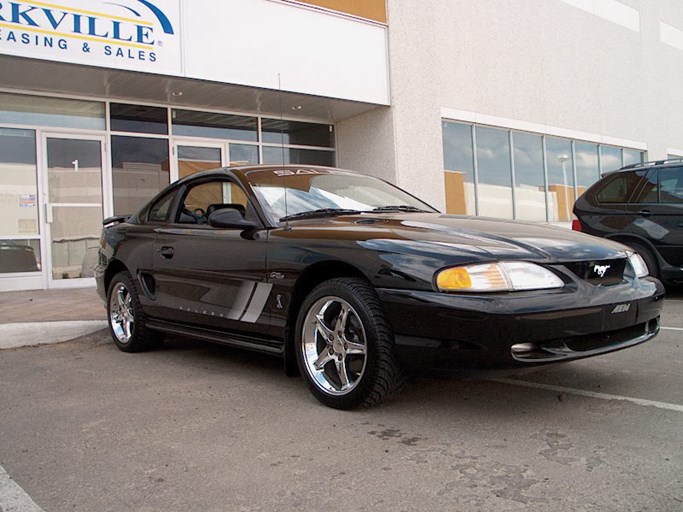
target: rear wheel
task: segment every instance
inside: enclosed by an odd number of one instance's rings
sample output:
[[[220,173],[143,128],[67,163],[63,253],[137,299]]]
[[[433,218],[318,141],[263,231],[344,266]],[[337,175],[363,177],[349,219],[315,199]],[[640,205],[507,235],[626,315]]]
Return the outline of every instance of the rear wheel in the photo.
[[[139,297],[132,278],[129,272],[123,271],[115,275],[110,284],[107,297],[108,322],[111,335],[117,347],[124,352],[138,352],[154,348],[161,344],[162,337],[159,333],[151,331],[146,327],[146,318],[140,306]]]
[[[297,322],[295,344],[299,368],[314,396],[325,405],[339,409],[348,409],[373,405],[385,399],[403,383],[403,375],[396,361],[393,348],[393,334],[386,320],[382,306],[373,288],[361,279],[344,278],[327,281],[315,288],[304,301]]]

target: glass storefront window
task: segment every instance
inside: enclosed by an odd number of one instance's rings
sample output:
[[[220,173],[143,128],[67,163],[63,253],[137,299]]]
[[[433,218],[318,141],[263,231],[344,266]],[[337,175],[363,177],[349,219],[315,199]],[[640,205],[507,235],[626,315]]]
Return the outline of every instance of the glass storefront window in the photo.
[[[139,137],[117,136],[112,136],[112,156],[114,211],[115,215],[123,215],[137,212],[148,200],[169,184],[169,156],[168,141],[164,139],[155,139]]]
[[[474,188],[474,164],[472,126],[464,124],[451,122],[442,122],[442,129],[444,160],[446,196],[446,209],[449,214],[467,214],[472,215],[476,214],[476,208]]]
[[[5,93],[0,93],[0,123],[10,124],[46,126],[92,130],[105,130],[105,112],[104,103],[98,102],[24,95]]]
[[[549,211],[549,220],[567,222],[571,220],[571,213],[575,199],[574,184],[574,178],[571,140],[554,137],[546,137],[546,158],[548,173]]]
[[[302,164],[328,166],[335,166],[335,153],[331,151],[321,151],[291,148],[273,147],[263,147],[263,163],[268,164]]]
[[[217,147],[198,147],[181,145],[177,147],[178,177],[181,178],[202,171],[219,168],[221,167],[221,148]]]
[[[229,165],[234,165],[259,164],[259,157],[258,146],[242,144],[229,144],[229,150],[230,160]]]
[[[515,186],[516,218],[521,220],[538,221],[546,221],[546,199],[544,178],[543,155],[542,136],[521,132],[513,132],[513,141],[515,172]]]
[[[575,158],[577,181],[577,196],[581,196],[589,186],[590,186],[600,178],[598,158],[598,148],[597,144],[576,141],[575,146]]]
[[[172,131],[174,135],[219,139],[226,139],[257,142],[258,138],[258,125],[257,118],[253,117],[174,109],[172,113]]]
[[[36,272],[40,270],[40,253],[38,205],[35,130],[0,129],[0,219],[0,274],[27,272]]]
[[[262,141],[268,143],[327,147],[331,148],[334,147],[334,135],[331,125],[292,121],[262,118]]]
[[[36,150],[35,130],[11,129],[0,129],[0,217],[2,221],[0,225],[0,236],[18,236],[39,235],[38,216]]]
[[[600,148],[600,155],[601,173],[603,173],[614,170],[619,169],[623,166],[622,159],[622,152],[621,148],[617,147],[601,145]]]
[[[476,127],[476,149],[478,184],[477,189],[478,197],[479,215],[513,219],[511,168],[509,138],[508,131],[491,128]]]
[[[644,156],[643,152],[638,150],[625,148],[623,150],[623,166],[642,163],[644,160]]]
[[[168,133],[168,112],[166,108],[126,104],[111,103],[110,106],[110,127],[112,131],[141,133],[167,135]]]

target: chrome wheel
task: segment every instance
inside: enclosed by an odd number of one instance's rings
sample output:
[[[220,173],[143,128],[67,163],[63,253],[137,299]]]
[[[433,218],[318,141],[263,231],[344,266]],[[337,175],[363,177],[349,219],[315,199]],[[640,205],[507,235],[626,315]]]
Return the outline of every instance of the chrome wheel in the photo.
[[[122,282],[118,282],[111,291],[109,302],[109,319],[112,330],[118,341],[124,344],[130,342],[133,335],[135,318],[133,303],[133,299],[130,292]]]
[[[353,390],[361,380],[366,369],[367,357],[367,340],[365,330],[355,309],[346,301],[338,297],[327,296],[319,299],[308,310],[303,324],[301,340],[304,366],[312,381],[320,390],[328,394],[337,396],[347,394]]]

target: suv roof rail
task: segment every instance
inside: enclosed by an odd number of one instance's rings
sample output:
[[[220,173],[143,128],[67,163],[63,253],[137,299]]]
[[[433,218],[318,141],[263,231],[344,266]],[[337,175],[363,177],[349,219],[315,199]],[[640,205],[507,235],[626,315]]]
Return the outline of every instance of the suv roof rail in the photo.
[[[661,160],[652,161],[632,164],[623,167],[618,170],[624,170],[637,168],[644,167],[648,167],[656,165],[661,165],[673,163],[683,163],[683,157],[675,157],[677,158],[672,158]]]

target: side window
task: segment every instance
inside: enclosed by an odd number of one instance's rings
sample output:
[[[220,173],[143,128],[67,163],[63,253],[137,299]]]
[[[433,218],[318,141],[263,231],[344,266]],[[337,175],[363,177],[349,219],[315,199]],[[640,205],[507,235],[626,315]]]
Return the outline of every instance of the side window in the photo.
[[[660,203],[683,203],[683,167],[675,167],[677,168],[660,169]]]
[[[658,203],[658,194],[659,190],[658,183],[658,172],[655,170],[651,170],[647,175],[642,187],[638,193],[637,197],[633,199],[632,203]]]
[[[596,197],[599,203],[626,203],[631,197],[642,179],[643,173],[629,172],[623,172],[618,174],[608,181],[603,186],[597,193]]]
[[[147,219],[150,222],[167,222],[169,219],[170,212],[175,196],[175,190],[163,196],[150,207]]]
[[[211,213],[219,209],[231,208],[239,211],[245,217],[249,209],[249,202],[244,192],[234,183],[224,180],[217,180],[197,184],[189,188],[180,206],[177,222],[183,224],[206,224]]]

